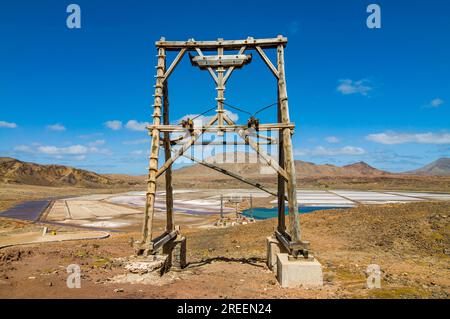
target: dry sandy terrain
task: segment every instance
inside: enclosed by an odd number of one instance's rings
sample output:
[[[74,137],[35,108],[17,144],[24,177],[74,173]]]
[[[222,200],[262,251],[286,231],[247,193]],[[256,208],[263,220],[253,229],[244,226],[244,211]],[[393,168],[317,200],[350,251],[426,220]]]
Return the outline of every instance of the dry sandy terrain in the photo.
[[[274,274],[267,270],[264,264],[265,256],[265,237],[273,232],[276,223],[273,219],[227,229],[207,229],[182,227],[182,233],[187,237],[189,266],[181,272],[172,272],[162,277],[152,276],[145,279],[145,284],[118,283],[111,280],[127,272],[113,262],[115,258],[132,255],[132,249],[129,245],[129,237],[140,238],[137,232],[113,233],[108,239],[73,242],[49,243],[38,245],[11,247],[0,250],[0,298],[24,297],[29,298],[187,298],[371,298],[448,298],[450,291],[449,251],[450,247],[450,202],[421,202],[416,203],[356,207],[351,209],[322,211],[302,216],[302,225],[305,239],[311,241],[313,252],[324,267],[325,286],[321,289],[283,289],[277,284]],[[366,290],[366,266],[373,263],[380,264],[382,271],[382,289]],[[80,265],[82,270],[82,289],[68,289],[66,285],[66,266],[74,263]],[[13,221],[2,221],[3,231],[10,231],[25,226]],[[157,221],[157,228],[161,229],[162,221]]]

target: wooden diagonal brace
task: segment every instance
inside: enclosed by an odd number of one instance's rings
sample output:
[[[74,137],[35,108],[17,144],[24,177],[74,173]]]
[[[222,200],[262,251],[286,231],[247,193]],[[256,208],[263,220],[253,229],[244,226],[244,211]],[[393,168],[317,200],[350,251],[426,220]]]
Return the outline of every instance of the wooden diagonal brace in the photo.
[[[229,171],[225,169],[212,164],[201,160],[194,157],[193,156],[184,154],[183,156],[187,158],[204,166],[236,179],[242,182],[255,187],[269,194],[274,196],[278,196],[277,193],[271,191],[266,188],[260,184],[247,179],[235,173]]]
[[[199,130],[194,131],[194,134],[192,135],[190,140],[185,144],[183,144],[181,148],[176,152],[174,156],[173,156],[163,164],[163,166],[158,170],[156,174],[156,178],[157,178],[163,174],[173,163],[189,149],[206,130],[209,127],[214,124],[217,120],[217,115],[215,115],[208,124],[201,129]]]
[[[259,147],[259,144],[253,141],[247,133],[242,129],[238,129],[236,132],[239,136],[255,150],[257,154],[261,156],[267,163],[269,165],[277,172],[288,182],[289,178],[285,170],[278,165],[277,161],[276,161],[269,155],[263,150]],[[234,125],[234,122],[225,114],[224,113],[224,118],[225,122],[230,125]]]
[[[255,48],[265,63],[269,68],[277,79],[279,78],[279,72],[267,56],[261,47],[257,46]]]
[[[163,79],[163,83],[166,81],[173,71],[184,55],[187,50],[188,49],[184,48],[180,50],[180,51],[170,66],[165,73]]]
[[[232,67],[228,68],[228,69],[223,79],[223,85],[225,85],[235,68],[233,65]],[[244,53],[246,49],[246,46],[243,46],[239,51],[239,55]]]

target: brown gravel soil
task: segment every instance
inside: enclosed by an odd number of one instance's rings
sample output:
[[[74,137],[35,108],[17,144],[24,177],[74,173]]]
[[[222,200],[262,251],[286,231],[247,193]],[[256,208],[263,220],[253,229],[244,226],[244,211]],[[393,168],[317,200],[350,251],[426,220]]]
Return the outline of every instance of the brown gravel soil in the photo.
[[[146,280],[146,284],[113,282],[112,278],[128,273],[121,267],[116,265],[115,258],[130,256],[133,252],[129,244],[129,237],[139,238],[139,233],[114,233],[109,239],[20,246],[0,250],[0,298],[445,298],[449,298],[450,288],[449,254],[450,250],[450,203],[432,202],[376,206],[365,206],[344,210],[328,210],[301,216],[303,237],[311,242],[313,253],[323,265],[325,286],[320,289],[284,289],[279,286],[273,273],[265,267],[265,237],[273,233],[276,223],[275,219],[224,229],[207,229],[182,227],[181,231],[187,238],[188,267],[181,271],[174,271],[161,277],[155,276]],[[366,289],[366,269],[368,264],[379,264],[382,271],[381,289]],[[71,264],[81,265],[81,289],[69,289],[66,284],[67,274],[66,267]]]

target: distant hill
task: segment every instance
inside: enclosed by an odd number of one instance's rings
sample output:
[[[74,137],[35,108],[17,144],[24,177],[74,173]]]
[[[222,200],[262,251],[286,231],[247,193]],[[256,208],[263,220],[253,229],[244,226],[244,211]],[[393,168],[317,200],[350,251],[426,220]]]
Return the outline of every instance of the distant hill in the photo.
[[[329,164],[317,164],[296,160],[295,161],[296,172],[298,177],[328,177],[351,176],[379,176],[392,174],[375,168],[363,162],[361,162],[341,167]],[[248,155],[251,163],[232,163],[222,160],[223,154],[219,154],[207,160],[214,162],[214,165],[227,169],[243,176],[268,175],[272,174],[275,175],[275,171],[262,160],[258,163],[254,154]],[[174,171],[174,176],[199,176],[197,177],[209,176],[212,178],[221,174],[199,164],[195,164],[178,169]],[[237,159],[241,159],[246,155],[239,152],[236,156]],[[233,156],[227,158],[232,162]]]
[[[341,167],[345,170],[353,172],[356,174],[368,176],[367,175],[375,176],[389,174],[393,174],[391,173],[377,169],[362,161],[352,164]]]
[[[59,165],[44,165],[20,161],[14,158],[2,157],[0,160],[0,182],[4,183],[23,184],[45,186],[64,186],[87,187],[93,187],[95,188],[137,184],[121,178],[115,178],[102,175],[90,171]]]
[[[412,174],[422,175],[435,176],[450,176],[450,158],[441,158],[419,169],[407,172],[405,173]]]

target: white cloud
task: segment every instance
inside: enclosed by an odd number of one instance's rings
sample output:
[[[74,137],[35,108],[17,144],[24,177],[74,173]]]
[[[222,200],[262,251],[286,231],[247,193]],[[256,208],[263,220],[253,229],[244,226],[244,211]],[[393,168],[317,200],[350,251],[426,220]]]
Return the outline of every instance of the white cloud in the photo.
[[[125,127],[130,130],[137,131],[145,131],[147,126],[151,124],[147,122],[139,122],[135,120],[130,120],[126,123]]]
[[[312,150],[308,149],[294,149],[294,155],[297,156],[339,156],[346,155],[351,156],[362,155],[367,152],[362,148],[353,146],[347,146],[340,148],[327,148],[322,146],[318,146]]]
[[[142,150],[134,150],[136,151],[132,151],[131,154],[132,155],[140,155],[144,154],[144,151]]]
[[[80,155],[88,153],[89,149],[85,146],[81,145],[75,145],[67,147],[45,146],[40,146],[36,149],[41,153],[49,155]]]
[[[100,140],[96,140],[92,142],[88,143],[89,148],[90,147],[94,147],[103,145],[107,142],[106,141],[102,139]]]
[[[370,134],[366,136],[366,139],[373,142],[389,145],[409,143],[430,144],[450,144],[450,133],[434,133],[430,132],[424,133],[407,133],[387,132],[383,132],[385,133]]]
[[[335,149],[326,148],[322,146],[318,146],[310,152],[312,154],[310,155],[321,156],[328,156],[349,155],[360,155],[365,154],[365,150],[359,147],[350,146],[346,146],[341,148]]]
[[[48,127],[46,128],[53,131],[64,131],[67,129],[64,126],[58,123],[55,124],[46,126]]]
[[[130,140],[122,142],[122,144],[126,145],[130,145],[145,144],[149,143],[150,139],[138,139],[136,140]]]
[[[329,136],[324,139],[329,143],[338,143],[340,142],[339,138],[338,138],[334,136]]]
[[[93,134],[78,135],[77,137],[81,139],[90,139],[102,136],[104,134],[102,133],[91,133]]]
[[[433,108],[437,108],[441,106],[443,103],[444,105],[444,100],[440,98],[436,98],[434,99],[427,104],[426,107]]]
[[[341,79],[337,88],[337,91],[345,95],[354,94],[360,94],[367,97],[368,93],[372,90],[372,87],[370,86],[368,81],[364,79],[356,81],[354,81],[350,79]]]
[[[3,121],[0,121],[0,128],[17,128],[17,124],[15,123]]]
[[[99,140],[89,144],[92,145],[79,145],[79,144],[66,147],[59,147],[51,145],[46,145],[38,146],[35,150],[39,153],[51,156],[61,159],[65,156],[69,156],[73,159],[80,160],[85,160],[85,155],[90,154],[94,154],[111,155],[112,153],[111,151],[105,148],[99,148],[93,145],[101,145],[105,142],[103,140]]]
[[[122,122],[117,120],[113,120],[105,122],[105,126],[113,130],[120,130],[122,127]]]
[[[20,146],[16,146],[13,150],[16,152],[26,153],[30,153],[32,152],[32,148],[30,146],[24,145],[18,145]]]
[[[238,121],[239,117],[238,114],[234,113],[230,111],[226,110],[225,113],[226,114],[227,114],[230,119],[234,122]]]
[[[208,123],[212,120],[215,115],[207,116],[196,114],[187,114],[177,121],[179,124],[182,120],[186,120],[188,118],[192,119],[195,118],[194,123],[195,127],[198,127],[204,125]],[[234,122],[238,121],[239,117],[239,115],[230,111],[226,110],[225,109],[225,114]]]
[[[85,155],[77,155],[79,156],[75,156],[74,159],[78,161],[83,161],[87,158],[86,157]]]
[[[308,154],[308,152],[304,150],[300,149],[294,149],[294,156],[304,156]]]

